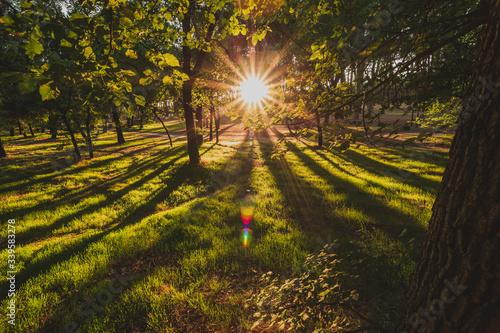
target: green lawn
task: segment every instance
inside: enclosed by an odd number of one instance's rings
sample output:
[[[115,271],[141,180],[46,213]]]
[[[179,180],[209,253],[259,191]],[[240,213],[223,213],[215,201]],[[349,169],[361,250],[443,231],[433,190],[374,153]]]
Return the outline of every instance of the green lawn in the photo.
[[[253,311],[246,301],[259,289],[258,278],[269,271],[285,274],[298,268],[307,256],[331,240],[339,243],[338,256],[345,259],[343,270],[351,267],[347,254],[354,252],[365,263],[355,269],[359,276],[353,283],[360,296],[354,307],[367,316],[386,324],[395,318],[431,213],[431,209],[447,159],[447,153],[360,146],[343,152],[316,148],[309,141],[289,142],[283,155],[275,155],[265,132],[253,139],[233,144],[224,141],[219,145],[207,142],[200,149],[203,162],[199,167],[189,167],[184,139],[177,138],[172,149],[164,137],[153,138],[136,131],[127,131],[125,145],[116,145],[114,133],[101,134],[95,141],[96,158],[71,165],[71,143],[67,140],[50,141],[45,134],[32,139],[2,137],[10,158],[0,161],[0,219],[4,228],[8,219],[16,219],[17,311],[15,328],[2,319],[0,331],[31,332],[125,332],[239,332],[251,326]],[[255,204],[250,227],[254,235],[246,250],[241,241],[242,225],[240,203],[246,196],[251,196]],[[5,245],[0,254],[0,269],[5,275],[8,254]],[[4,293],[0,313],[6,319],[7,303]],[[161,125],[149,125],[147,130],[163,132]],[[4,274],[1,284],[2,291],[9,288]],[[354,313],[349,313],[351,322],[359,322]]]

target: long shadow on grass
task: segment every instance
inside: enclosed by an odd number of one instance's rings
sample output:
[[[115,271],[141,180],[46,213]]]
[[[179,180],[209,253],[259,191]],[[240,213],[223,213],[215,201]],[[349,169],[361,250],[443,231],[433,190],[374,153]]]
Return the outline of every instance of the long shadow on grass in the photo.
[[[352,150],[348,150],[344,152],[335,150],[331,150],[331,153],[340,159],[353,164],[373,174],[384,177],[390,177],[404,183],[435,195],[439,186],[440,182],[425,178],[415,173],[409,172],[400,168],[383,163]],[[306,144],[309,148],[311,150],[338,168],[341,169],[340,165],[337,165],[327,158],[324,154],[320,153],[318,148]]]
[[[17,237],[20,243],[29,243],[28,238],[39,237],[45,236],[74,220],[97,211],[102,208],[112,204],[117,201],[129,192],[138,188],[165,171],[178,160],[187,154],[184,152],[158,168],[136,181],[127,185],[123,188],[106,197],[105,201],[92,204],[74,213],[65,216],[48,225],[34,227],[27,230],[23,233],[19,233]],[[166,153],[170,152],[160,152],[156,158],[148,162],[144,162],[144,165],[140,166],[131,173],[126,173],[112,183],[106,184],[100,190],[106,190],[121,179],[133,177],[156,165],[157,160],[169,157]],[[79,193],[77,199],[80,199],[91,194],[95,190],[95,186],[90,186],[83,193]],[[61,204],[65,203],[66,198],[58,202]],[[180,150],[181,146],[175,149]],[[103,194],[99,192],[95,194]]]
[[[91,169],[103,167],[108,164],[110,164],[124,157],[140,153],[151,149],[157,146],[166,144],[163,142],[153,145],[147,145],[146,147],[129,152],[119,156],[99,160],[94,162],[90,165],[79,165],[73,168],[59,170],[66,175],[70,175],[78,172],[84,169]],[[57,164],[56,168],[49,161],[44,168],[42,174],[47,174],[48,175],[19,184],[9,186],[2,188],[2,192],[26,190],[32,186],[40,183],[52,181],[56,177],[60,176],[61,172],[57,172]],[[15,179],[24,178],[28,178],[28,179],[41,174],[40,169],[27,172],[20,175],[16,174]],[[57,159],[51,161],[56,163]],[[142,145],[140,143],[136,146]],[[61,165],[61,162],[57,163]]]
[[[103,181],[98,180],[94,183],[90,182],[80,190],[75,191],[63,188],[53,195],[59,199],[54,200],[50,199],[45,201],[42,201],[35,205],[30,207],[13,210],[0,215],[18,216],[17,214],[26,215],[35,212],[47,210],[47,209],[54,210],[62,205],[75,204],[84,199],[96,194],[105,194],[115,184],[126,178],[131,178],[136,176],[147,169],[152,167],[161,160],[167,157],[164,150],[154,153],[153,157],[132,166],[123,172]],[[102,165],[102,161],[98,161],[89,165],[78,167],[80,171],[86,167],[88,170],[97,169],[97,164]],[[185,147],[179,146],[166,152],[170,155],[177,153]],[[110,163],[121,157],[104,160]],[[64,173],[64,175],[73,174],[78,172],[72,169],[71,172]],[[31,233],[30,229],[25,233]],[[18,236],[23,237],[21,232]]]
[[[172,175],[168,180],[168,184],[159,189],[151,194],[144,203],[131,207],[108,224],[114,226],[104,231],[65,247],[63,251],[49,256],[48,257],[33,264],[27,264],[24,270],[17,275],[16,286],[20,286],[30,279],[49,270],[54,265],[69,259],[77,254],[82,252],[92,244],[99,241],[109,234],[130,225],[137,223],[154,212],[156,205],[164,200],[175,190],[181,185],[186,183],[196,183],[198,176],[193,167],[187,165],[183,165],[176,168]],[[170,166],[177,160],[186,155],[186,152],[180,156],[170,161],[142,179],[129,186],[125,192],[136,188],[152,178],[160,174]],[[109,198],[105,201],[91,207],[90,210],[85,209],[77,213],[78,216],[82,216],[111,204],[123,194],[124,190],[120,190],[120,195],[116,194]],[[65,217],[56,223],[58,226],[71,220],[74,217]],[[56,229],[56,226],[51,225],[45,230],[45,234],[50,231]],[[7,281],[2,281],[0,288],[7,288]]]
[[[396,236],[400,233],[403,226],[419,234],[424,232],[424,227],[420,225],[415,217],[403,213],[386,205],[386,204],[378,200],[358,186],[331,173],[331,172],[320,165],[315,160],[295,146],[294,144],[288,143],[288,149],[298,157],[310,171],[325,180],[327,184],[339,194],[343,194],[347,197],[346,201],[355,209],[360,211],[368,216],[374,223],[367,227],[373,227]],[[335,228],[339,227],[349,234],[361,228],[346,221],[340,225],[336,224]],[[306,198],[320,198],[325,197],[323,193],[309,185],[306,190],[312,194]],[[298,201],[291,196],[287,195],[289,201],[296,205],[303,206],[304,204]],[[281,183],[279,174],[275,168],[270,168],[276,180]],[[273,164],[269,157],[270,153],[263,151],[264,156],[267,156],[268,163]],[[315,209],[306,208],[305,212],[311,212],[314,214]],[[284,174],[288,173],[293,175],[293,172],[284,170]],[[312,221],[316,219],[313,214]]]
[[[195,184],[204,176],[205,172],[198,167],[190,167],[188,164],[180,167],[169,180],[169,184],[174,184],[174,186],[156,192],[153,198],[134,210],[134,212],[127,216],[119,227],[115,227],[91,238],[84,240],[70,249],[65,250],[65,254],[58,254],[50,259],[49,265],[59,261],[68,259],[76,253],[82,252],[92,243],[97,242],[111,232],[130,224],[137,220],[141,220],[145,217],[149,216],[156,205],[164,200],[176,189],[181,185],[188,183]],[[150,249],[163,249],[167,243],[170,249],[175,249],[181,243],[189,240],[189,248],[194,251],[205,248],[209,245],[198,241],[197,234],[189,234],[185,231],[188,224],[182,218],[176,223],[168,223],[169,228],[157,230],[163,235],[156,242],[151,244]],[[161,264],[166,265],[174,265],[177,259],[181,258],[175,251],[163,254],[158,252],[158,255],[168,255],[167,260],[161,260]],[[224,185],[227,186],[242,178],[247,179],[246,174],[247,165],[243,165],[240,173],[236,175]],[[134,258],[118,258],[118,262],[113,262],[109,265],[118,267],[127,266],[126,261]],[[147,274],[153,266],[146,265],[141,273]],[[131,324],[135,325],[140,324],[137,320],[143,320],[144,316],[140,316]],[[205,226],[208,221],[200,220],[201,226]],[[232,221],[240,214],[234,214],[230,220]],[[137,279],[133,284],[142,282]],[[190,219],[191,223],[195,223],[195,219]],[[48,326],[55,324],[49,321]],[[234,161],[234,157],[227,160]],[[101,313],[106,316],[106,311]],[[217,189],[222,190],[224,186]],[[245,189],[240,189],[241,193]],[[205,197],[202,193],[200,196]]]
[[[157,165],[162,160],[178,153],[186,147],[179,146],[167,151],[157,151],[152,157],[130,167],[119,174],[103,181],[98,180],[94,183],[90,183],[81,189],[76,191],[64,189],[57,193],[58,199],[43,201],[29,208],[22,208],[8,212],[8,216],[18,216],[15,214],[21,214],[26,215],[35,212],[49,210],[54,210],[63,205],[77,204],[82,200],[94,195],[102,194],[106,194],[109,189],[114,185],[127,178],[132,178]],[[31,228],[26,231],[27,236],[23,237],[23,233],[18,234],[20,241],[27,242],[29,237],[37,236],[36,228]],[[92,164],[87,166],[90,169],[97,168]],[[29,235],[35,232],[35,235]],[[72,173],[77,173],[73,171]]]

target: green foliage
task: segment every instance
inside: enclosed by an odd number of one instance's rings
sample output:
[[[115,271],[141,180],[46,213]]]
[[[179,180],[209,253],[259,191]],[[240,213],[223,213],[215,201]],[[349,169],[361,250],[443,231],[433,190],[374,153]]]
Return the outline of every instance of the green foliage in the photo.
[[[333,251],[339,245],[335,243],[326,244],[317,254],[309,254],[301,267],[295,267],[291,275],[283,279],[270,272],[263,275],[260,280],[262,288],[248,300],[250,307],[256,311],[253,315],[255,321],[251,329],[265,322],[279,330],[288,329],[298,332],[323,332],[331,330],[337,330],[346,321],[341,309],[345,304],[359,299],[357,291],[346,286],[345,281],[354,282],[355,277],[342,269],[341,261]],[[349,269],[354,270],[354,262]]]
[[[459,114],[462,106],[459,98],[451,98],[445,102],[441,102],[437,100],[427,104],[422,112],[422,115],[415,122],[424,128],[428,128],[436,130],[447,130],[451,129],[456,126]]]

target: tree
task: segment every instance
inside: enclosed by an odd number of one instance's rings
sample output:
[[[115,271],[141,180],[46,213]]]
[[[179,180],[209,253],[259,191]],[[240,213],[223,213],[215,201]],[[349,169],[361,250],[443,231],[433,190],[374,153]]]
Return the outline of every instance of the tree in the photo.
[[[488,0],[481,2],[488,17],[472,83],[465,111],[462,115],[463,120],[456,133],[450,152],[450,161],[445,171],[418,262],[404,303],[403,318],[395,331],[438,333],[484,332],[489,333],[497,332],[500,325],[500,265],[497,256],[500,250],[500,205],[498,201],[500,194],[500,70],[500,35],[500,0]]]

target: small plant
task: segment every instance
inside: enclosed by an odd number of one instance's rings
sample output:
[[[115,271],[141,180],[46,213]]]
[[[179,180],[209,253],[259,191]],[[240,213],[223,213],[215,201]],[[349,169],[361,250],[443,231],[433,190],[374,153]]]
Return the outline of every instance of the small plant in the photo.
[[[342,270],[340,266],[341,261],[332,250],[339,244],[333,243],[324,246],[318,254],[312,254],[308,255],[302,267],[295,267],[292,273],[285,278],[277,276],[271,271],[261,276],[260,281],[263,286],[258,293],[252,296],[246,303],[251,309],[253,314],[251,330],[260,325],[268,325],[281,331],[286,330],[301,332],[336,332],[342,325],[347,324],[346,319],[342,312],[343,305],[347,303],[358,299],[358,294],[356,290],[347,288],[344,284],[347,280],[351,280],[355,277]]]
[[[419,117],[415,122],[424,128],[428,128],[445,130],[449,130],[453,128],[457,123],[460,106],[460,102],[457,98],[452,98],[444,103],[437,100],[429,104],[424,111],[423,116]]]

